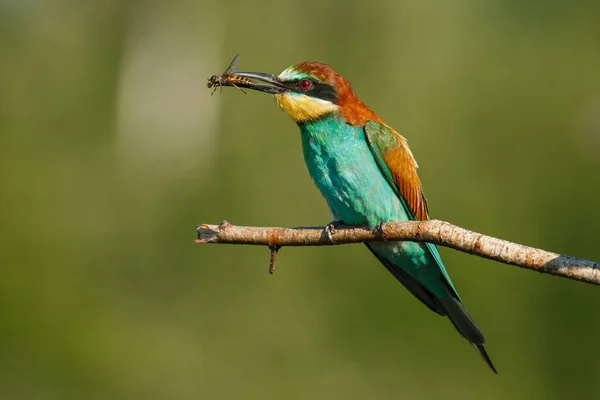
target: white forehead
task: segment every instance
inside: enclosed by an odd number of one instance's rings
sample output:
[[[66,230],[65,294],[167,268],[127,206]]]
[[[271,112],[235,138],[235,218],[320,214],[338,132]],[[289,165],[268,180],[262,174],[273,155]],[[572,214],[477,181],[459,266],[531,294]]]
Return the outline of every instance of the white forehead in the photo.
[[[285,81],[296,80],[308,77],[305,73],[303,73],[296,71],[293,67],[289,67],[282,72],[281,72],[278,78]]]

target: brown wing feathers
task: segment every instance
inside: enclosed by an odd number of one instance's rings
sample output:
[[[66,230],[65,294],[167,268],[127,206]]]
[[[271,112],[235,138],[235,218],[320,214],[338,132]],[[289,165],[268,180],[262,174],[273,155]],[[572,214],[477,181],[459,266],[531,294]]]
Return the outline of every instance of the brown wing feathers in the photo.
[[[390,149],[387,153],[382,156],[400,192],[416,219],[421,220],[428,220],[428,212],[427,203],[423,193],[421,183],[417,173],[417,164],[404,138],[392,129],[388,127],[396,137],[399,146]]]

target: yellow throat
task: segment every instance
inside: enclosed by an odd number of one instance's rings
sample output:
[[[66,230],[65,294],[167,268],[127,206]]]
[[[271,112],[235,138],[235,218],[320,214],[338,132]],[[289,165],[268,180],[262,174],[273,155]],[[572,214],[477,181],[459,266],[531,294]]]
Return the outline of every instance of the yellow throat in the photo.
[[[302,94],[294,93],[275,94],[276,103],[296,122],[315,120],[327,114],[337,111],[338,106],[328,101],[317,98],[310,97]]]

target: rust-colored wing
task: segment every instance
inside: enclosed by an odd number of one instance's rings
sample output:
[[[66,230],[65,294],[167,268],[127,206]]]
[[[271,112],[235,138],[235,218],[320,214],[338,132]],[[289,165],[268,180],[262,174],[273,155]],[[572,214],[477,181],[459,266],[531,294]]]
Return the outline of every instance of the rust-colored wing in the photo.
[[[422,189],[420,180],[417,173],[417,164],[404,138],[390,127],[375,121],[368,121],[364,128],[366,138],[373,153],[375,159],[382,172],[412,215],[416,220],[428,220],[427,202]]]

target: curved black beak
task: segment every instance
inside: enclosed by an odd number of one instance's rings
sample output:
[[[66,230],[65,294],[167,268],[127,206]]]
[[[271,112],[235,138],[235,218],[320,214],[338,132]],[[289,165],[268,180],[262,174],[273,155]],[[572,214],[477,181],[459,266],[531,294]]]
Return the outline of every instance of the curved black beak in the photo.
[[[286,85],[278,79],[278,77],[272,74],[257,72],[236,72],[230,75],[232,76],[246,79],[236,80],[236,85],[242,87],[267,93],[274,94],[280,94],[289,91]],[[250,80],[262,82],[267,84],[258,84]]]

